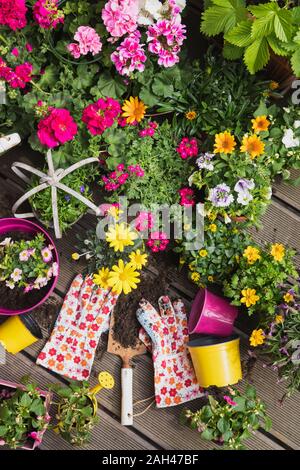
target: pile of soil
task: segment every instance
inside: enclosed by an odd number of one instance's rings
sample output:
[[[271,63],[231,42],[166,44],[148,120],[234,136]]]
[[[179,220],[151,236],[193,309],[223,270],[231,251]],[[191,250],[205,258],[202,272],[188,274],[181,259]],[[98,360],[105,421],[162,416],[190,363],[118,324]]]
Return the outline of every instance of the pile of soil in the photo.
[[[11,197],[5,194],[0,192],[0,218],[7,218],[12,217],[11,206],[12,208],[13,201]]]
[[[13,290],[6,286],[5,282],[0,282],[0,306],[5,309],[16,310],[29,308],[35,305],[44,298],[48,291],[50,283],[46,286],[38,290],[33,290],[29,293],[24,293],[23,288],[14,288]],[[30,233],[17,231],[12,231],[5,234],[5,236],[2,234],[0,238],[0,242],[6,238],[10,238],[15,241],[26,240],[33,240],[34,235]]]

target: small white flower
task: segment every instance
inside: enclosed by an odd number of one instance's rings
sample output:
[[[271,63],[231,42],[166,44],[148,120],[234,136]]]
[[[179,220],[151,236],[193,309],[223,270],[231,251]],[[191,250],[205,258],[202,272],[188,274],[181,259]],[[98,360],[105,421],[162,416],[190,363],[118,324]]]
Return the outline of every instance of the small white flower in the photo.
[[[12,291],[15,287],[15,285],[13,281],[6,281],[6,286],[10,288]]]
[[[286,129],[284,133],[284,135],[282,139],[282,142],[286,148],[291,148],[300,146],[300,142],[299,138],[295,138],[294,135],[294,133],[292,129]]]
[[[38,276],[35,280],[34,284],[36,285],[36,284],[40,286],[41,287],[43,287],[47,285],[48,281],[47,277]]]
[[[294,128],[296,129],[300,127],[300,120],[296,120],[294,123]]]
[[[28,261],[29,257],[30,259],[30,254],[29,250],[22,250],[24,251],[20,252],[19,256],[19,260],[23,262],[24,261]]]
[[[244,192],[240,192],[238,195],[237,202],[240,204],[245,206],[248,205],[251,200],[253,200],[253,197],[249,192],[245,191]]]
[[[11,238],[5,238],[0,244],[0,246],[8,246],[14,243],[12,242],[11,244]]]
[[[22,270],[18,268],[15,268],[15,269],[11,275],[10,277],[12,278],[14,282],[18,282],[22,277]]]

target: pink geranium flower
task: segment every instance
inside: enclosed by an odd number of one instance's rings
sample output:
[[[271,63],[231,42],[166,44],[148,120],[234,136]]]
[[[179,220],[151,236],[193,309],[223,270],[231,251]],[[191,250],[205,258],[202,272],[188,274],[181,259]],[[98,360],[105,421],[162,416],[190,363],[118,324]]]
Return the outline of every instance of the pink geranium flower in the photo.
[[[139,10],[138,1],[134,0],[108,0],[102,10],[102,19],[107,30],[113,37],[118,38],[128,33],[131,33],[137,29],[137,21]]]
[[[27,8],[25,4],[25,0],[0,0],[0,24],[9,26],[13,30],[21,29],[25,27],[27,23],[26,16]]]
[[[147,31],[148,43],[149,43],[148,48],[150,52],[158,56],[158,64],[167,67],[171,67],[179,62],[179,53],[184,40],[186,37],[186,27],[180,23],[173,20],[162,19],[155,24],[149,26]]]
[[[118,72],[122,75],[126,75],[128,76],[135,71],[142,72],[144,71],[147,58],[144,51],[144,45],[140,43],[141,35],[139,31],[135,31],[127,37],[124,40],[116,50],[116,51],[111,54],[111,60],[115,65]]]
[[[86,55],[90,52],[94,55],[98,54],[102,49],[102,43],[100,37],[94,29],[88,26],[80,26],[77,30],[74,36],[74,40],[79,43],[70,43],[67,47],[71,54],[74,58],[78,58],[82,55]]]
[[[179,145],[176,150],[178,152],[182,159],[186,159],[190,157],[193,157],[198,155],[198,147],[197,140],[194,138],[190,139],[187,137],[183,137]]]
[[[169,243],[168,237],[166,233],[161,231],[159,231],[151,233],[150,238],[147,242],[147,246],[150,248],[152,252],[155,252],[164,251],[167,247]]]
[[[20,88],[24,89],[26,86],[26,84],[30,82],[32,78],[32,74],[33,68],[32,64],[25,62],[26,63],[17,66],[13,74],[9,80],[9,83],[12,88]]]
[[[178,191],[180,195],[181,199],[180,201],[180,205],[185,206],[191,206],[195,205],[194,196],[194,191],[190,188],[183,188]]]
[[[82,117],[82,121],[87,125],[88,129],[92,135],[101,135],[106,129],[111,127],[121,114],[121,107],[118,101],[114,100],[113,98],[108,97],[105,99],[101,98],[95,103],[89,105],[84,109]]]
[[[236,406],[238,404],[232,400],[230,396],[224,395],[226,396],[223,396],[224,399],[228,404],[232,406]]]
[[[46,29],[54,29],[59,23],[64,23],[64,15],[62,11],[58,9],[58,0],[38,0],[34,5],[33,10],[33,14],[34,18],[41,28]]]
[[[48,115],[39,122],[37,135],[41,143],[49,148],[53,148],[73,139],[77,132],[77,125],[71,116],[69,111],[65,109],[55,108],[49,108],[50,112]]]

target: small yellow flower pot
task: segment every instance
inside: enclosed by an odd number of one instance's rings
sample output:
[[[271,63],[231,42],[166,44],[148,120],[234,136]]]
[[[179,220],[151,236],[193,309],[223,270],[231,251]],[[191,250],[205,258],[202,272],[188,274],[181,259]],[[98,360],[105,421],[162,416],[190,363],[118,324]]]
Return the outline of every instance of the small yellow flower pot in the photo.
[[[0,342],[3,346],[9,353],[16,354],[22,350],[26,348],[37,341],[43,338],[41,330],[39,326],[34,319],[30,314],[25,314],[20,316],[13,316],[0,325]]]
[[[196,375],[199,385],[204,388],[211,386],[215,386],[222,387],[235,384],[242,378],[241,362],[240,358],[239,339],[238,335],[232,335],[226,338],[222,338],[210,336],[206,336],[193,340],[188,343],[188,347],[191,355]]]

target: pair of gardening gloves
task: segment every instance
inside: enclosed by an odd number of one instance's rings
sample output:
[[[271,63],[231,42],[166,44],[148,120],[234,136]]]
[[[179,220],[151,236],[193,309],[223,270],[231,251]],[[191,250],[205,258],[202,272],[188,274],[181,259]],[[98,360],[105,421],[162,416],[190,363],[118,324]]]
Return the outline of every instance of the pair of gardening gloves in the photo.
[[[50,338],[37,358],[37,364],[45,367],[55,372],[71,379],[81,381],[89,378],[97,346],[102,333],[108,331],[110,322],[110,315],[117,301],[118,295],[109,290],[102,289],[94,284],[92,277],[88,276],[84,278],[80,274],[75,277],[65,298],[63,305],[56,322]]]
[[[156,310],[148,301],[143,299],[140,303],[140,307],[137,311],[137,316],[138,320],[142,326],[139,336],[141,340],[152,353],[154,368],[154,380],[156,405],[160,408],[178,405],[199,397],[203,396],[203,391],[198,384],[189,352],[187,347],[187,343],[189,339],[188,332],[186,311],[183,303],[180,299],[172,304],[168,296],[162,296],[157,303],[159,303],[160,315]]]

